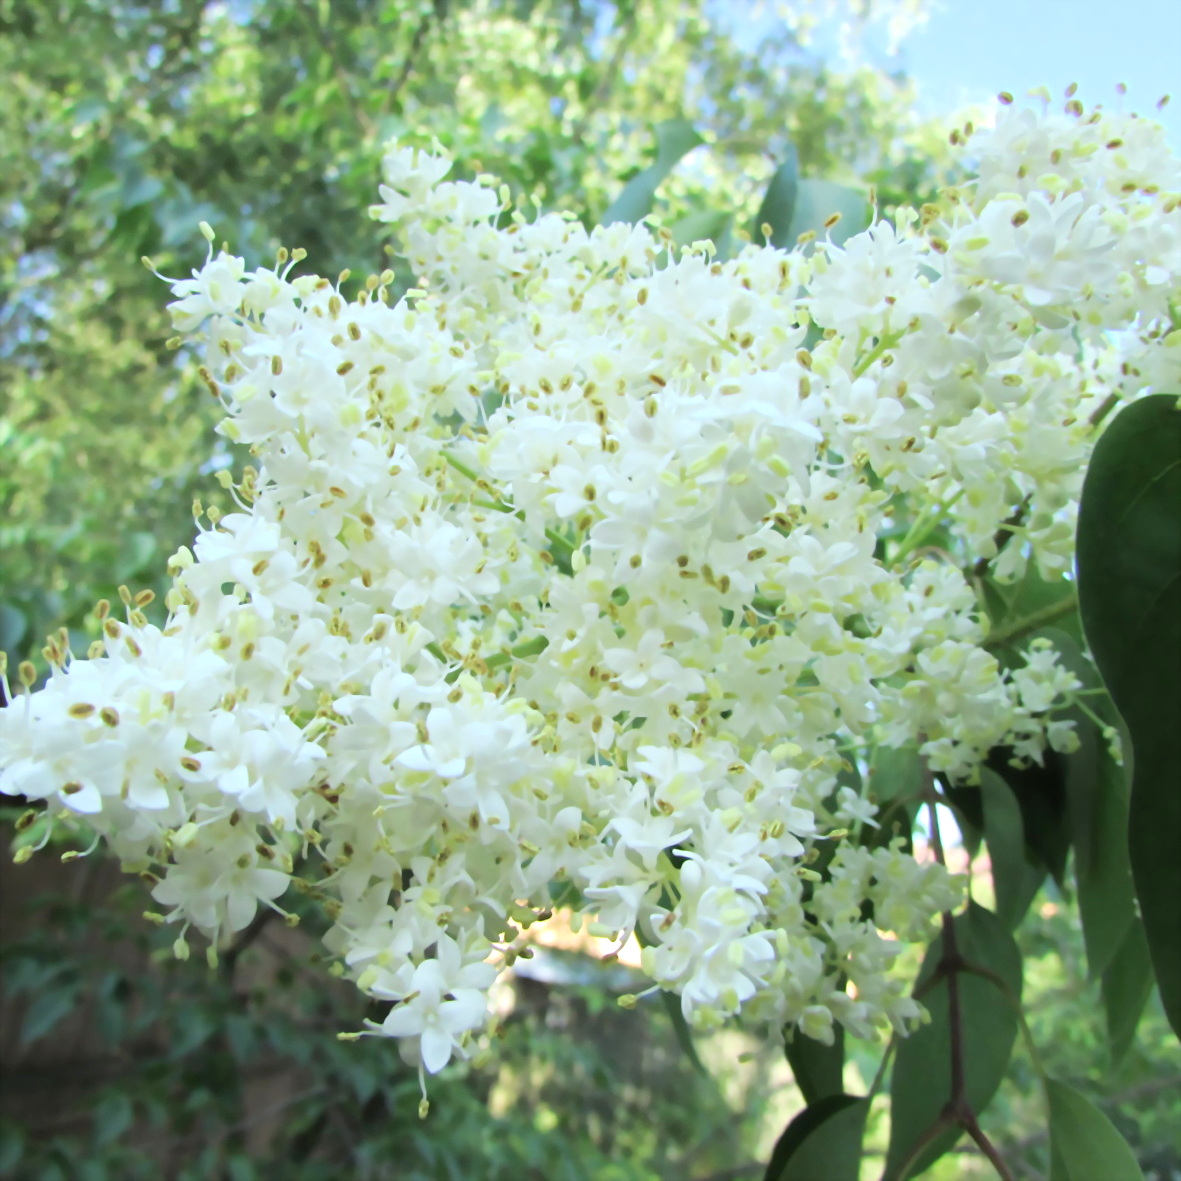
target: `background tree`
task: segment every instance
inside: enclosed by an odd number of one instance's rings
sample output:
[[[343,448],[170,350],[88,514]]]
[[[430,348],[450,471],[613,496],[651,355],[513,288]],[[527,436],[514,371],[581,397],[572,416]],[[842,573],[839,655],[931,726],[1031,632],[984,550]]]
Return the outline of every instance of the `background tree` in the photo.
[[[593,225],[625,178],[646,166],[656,123],[685,117],[708,143],[662,189],[662,207],[675,219],[709,201],[744,218],[754,213],[769,175],[792,143],[803,175],[877,177],[884,199],[920,198],[936,172],[932,138],[910,115],[908,85],[867,66],[833,71],[776,28],[740,43],[706,3],[467,3],[394,0],[100,3],[95,0],[11,1],[0,8],[0,66],[7,81],[0,107],[1,353],[5,389],[0,436],[8,461],[0,472],[0,643],[13,659],[37,651],[49,627],[80,627],[86,611],[120,582],[142,581],[191,531],[190,504],[211,461],[214,416],[188,357],[170,352],[161,284],[137,263],[146,254],[166,273],[185,273],[201,251],[197,221],[233,231],[236,249],[261,262],[283,243],[302,246],[328,270],[381,271],[386,259],[357,257],[352,212],[374,197],[382,147],[392,135],[425,143],[437,135],[456,156],[458,176],[488,168],[545,208],[569,209]]]

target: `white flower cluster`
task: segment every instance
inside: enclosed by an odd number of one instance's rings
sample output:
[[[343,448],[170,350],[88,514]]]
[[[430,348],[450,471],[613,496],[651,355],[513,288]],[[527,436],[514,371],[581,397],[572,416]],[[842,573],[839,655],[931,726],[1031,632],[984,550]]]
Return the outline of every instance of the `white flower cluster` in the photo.
[[[1013,577],[1031,554],[1049,572],[1067,565],[1081,471],[1097,430],[1088,417],[1123,386],[1109,329],[1125,328],[1126,347],[1179,360],[1160,326],[1181,265],[1181,212],[1159,185],[1178,181],[1157,129],[1132,119],[1009,113],[985,144],[980,180],[895,227],[881,222],[840,248],[753,249],[719,263],[707,244],[677,254],[663,233],[622,224],[588,232],[567,217],[510,215],[493,182],[450,183],[444,156],[391,149],[377,218],[395,224],[419,286],[391,304],[387,271],[350,302],[327,280],[246,266],[223,252],[174,288],[176,324],[207,337],[206,382],[228,411],[221,430],[256,458],[233,493],[240,504],[174,557],[166,627],[151,626],[133,597],[87,661],[59,658],[48,684],[0,709],[0,788],[85,817],[177,920],[219,941],[293,886],[321,900],[332,921],[327,947],[366,994],[395,1002],[379,1029],[431,1073],[462,1053],[484,1020],[487,987],[520,950],[523,929],[568,905],[599,934],[641,937],[645,969],[700,1028],[737,1013],[830,1039],[834,1019],[860,1036],[922,1016],[888,967],[899,949],[959,898],[959,882],[889,840],[855,842],[878,823],[858,773],[876,746],[918,746],[931,769],[964,781],[997,744],[1034,756],[1074,736],[1051,716],[1079,685],[1043,646],[1015,673],[997,663],[970,573],[973,562],[997,556],[996,531],[1027,506],[996,566]]]

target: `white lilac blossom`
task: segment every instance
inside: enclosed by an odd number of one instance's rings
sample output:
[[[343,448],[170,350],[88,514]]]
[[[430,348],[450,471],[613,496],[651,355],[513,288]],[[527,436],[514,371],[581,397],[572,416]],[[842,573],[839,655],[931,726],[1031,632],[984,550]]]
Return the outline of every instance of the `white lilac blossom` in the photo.
[[[166,626],[152,627],[131,595],[88,660],[59,659],[45,687],[13,696],[0,715],[0,791],[45,802],[54,817],[82,815],[132,869],[147,874],[167,918],[223,942],[293,885],[325,906],[336,969],[394,1007],[378,1027],[429,1073],[463,1052],[482,1023],[488,985],[518,951],[523,930],[560,904],[612,939],[638,934],[653,984],[676,992],[692,1025],[706,1028],[736,1014],[830,1039],[836,1021],[863,1037],[922,1018],[890,962],[961,897],[959,881],[892,844],[854,771],[879,746],[918,748],[931,770],[963,783],[998,745],[1035,759],[1074,740],[1060,713],[1080,685],[1045,645],[1010,670],[992,652],[971,568],[997,556],[997,531],[1025,505],[1019,536],[993,565],[1000,578],[1067,568],[1081,478],[1106,402],[1141,392],[1130,372],[1175,380],[1181,349],[1161,324],[1181,266],[1178,170],[1155,126],[1127,116],[1007,112],[980,145],[981,176],[929,207],[815,252],[747,247],[726,263],[644,225],[585,229],[565,216],[511,213],[492,181],[450,182],[444,153],[392,148],[375,217],[395,230],[418,286],[391,303],[387,271],[350,302],[328,279],[246,267],[224,251],[173,288],[178,328],[205,333],[205,380],[227,412],[220,430],[253,456],[235,495],[241,511],[218,518],[173,559]],[[823,875],[809,868],[823,841],[838,845]],[[923,522],[943,522],[942,547],[923,547]]]

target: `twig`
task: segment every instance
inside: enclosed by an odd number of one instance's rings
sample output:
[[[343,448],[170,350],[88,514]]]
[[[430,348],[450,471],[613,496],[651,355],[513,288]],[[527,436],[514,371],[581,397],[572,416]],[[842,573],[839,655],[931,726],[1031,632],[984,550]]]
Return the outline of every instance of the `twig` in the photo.
[[[261,907],[249,925],[242,931],[228,949],[218,958],[224,979],[231,982],[238,958],[259,936],[272,919],[276,912],[267,907]]]
[[[1031,497],[1027,496],[1013,513],[999,526],[994,535],[993,541],[995,552],[991,558],[980,558],[975,564],[972,572],[975,579],[982,579],[987,573],[990,565],[1009,542],[1018,528],[1022,525],[1031,503]]]
[[[432,17],[441,23],[447,13],[447,0],[434,0],[432,11],[424,14],[421,18],[412,37],[408,51],[398,76],[387,92],[383,101],[381,113],[383,117],[390,112],[397,97],[408,81],[430,25]]]

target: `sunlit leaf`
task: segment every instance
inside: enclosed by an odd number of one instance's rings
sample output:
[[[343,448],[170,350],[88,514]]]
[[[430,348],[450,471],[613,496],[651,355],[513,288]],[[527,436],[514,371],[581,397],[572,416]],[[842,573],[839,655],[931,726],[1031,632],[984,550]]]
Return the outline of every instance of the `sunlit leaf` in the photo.
[[[1046,1086],[1049,1109],[1049,1126],[1053,1159],[1051,1181],[1138,1181],[1143,1181],[1143,1174],[1130,1147],[1102,1111],[1074,1089],[1054,1079],[1047,1079]]]

